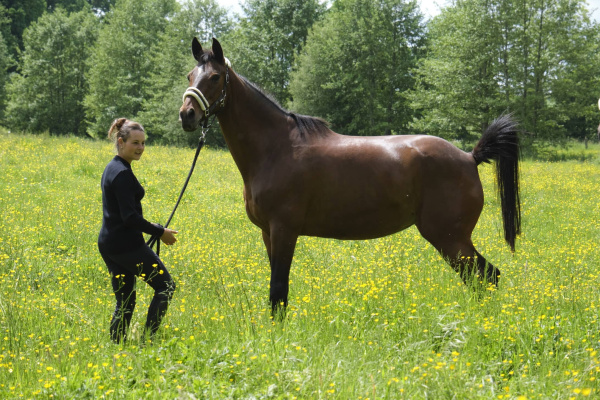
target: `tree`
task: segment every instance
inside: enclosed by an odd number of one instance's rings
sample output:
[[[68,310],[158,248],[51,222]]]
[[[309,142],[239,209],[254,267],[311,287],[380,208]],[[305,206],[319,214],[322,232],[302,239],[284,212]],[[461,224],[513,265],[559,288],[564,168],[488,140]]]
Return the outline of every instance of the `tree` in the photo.
[[[30,24],[38,19],[44,12],[46,8],[46,0],[0,0],[0,11],[4,8],[5,17],[8,23],[3,26],[0,23],[1,32],[7,45],[10,56],[16,61],[19,53],[23,49],[23,34],[25,30]],[[11,70],[15,69],[14,65]]]
[[[55,134],[85,134],[83,123],[84,118],[83,99],[87,86],[84,77],[87,68],[86,61],[90,48],[96,39],[97,29],[97,20],[90,11],[82,11],[68,15],[65,11],[59,9],[51,14],[46,14],[24,31],[24,49],[20,74],[14,74],[7,88],[8,102],[6,113],[8,122],[11,127],[34,132],[45,131]]]
[[[571,105],[576,104],[580,111],[593,105],[589,87],[594,85],[593,73],[583,65],[592,65],[586,59],[595,45],[588,38],[593,31],[582,0],[525,0],[516,2],[508,0],[458,0],[430,23],[430,48],[426,59],[421,63],[417,72],[418,85],[410,95],[413,107],[420,111],[421,117],[412,125],[418,130],[448,138],[470,141],[482,131],[498,115],[507,111],[513,112],[528,133],[523,137],[525,145],[534,141],[538,145],[561,142],[566,136],[566,122],[577,116]],[[564,83],[580,78],[580,86],[564,87]],[[591,70],[598,71],[597,63]]]
[[[144,98],[148,95],[145,81],[154,70],[150,54],[168,23],[168,19],[176,8],[176,0],[119,0],[106,16],[104,25],[100,31],[98,39],[92,51],[90,70],[86,76],[90,86],[89,92],[85,97],[86,118],[89,135],[97,137],[105,133],[114,119],[123,116],[134,119],[141,110]]]
[[[309,35],[304,49],[298,57],[297,68],[292,74],[290,87],[293,98],[293,108],[303,113],[320,116],[328,120],[335,130],[352,135],[377,135],[402,133],[406,132],[408,122],[412,119],[412,113],[403,94],[414,85],[411,71],[422,53],[425,42],[424,28],[421,15],[415,1],[406,2],[402,0],[337,0],[322,21],[316,23]]]
[[[108,12],[112,4],[113,6],[116,0],[46,0],[47,6],[47,11],[53,11],[58,8],[62,8],[70,12],[80,11],[89,7],[95,12],[101,14]]]
[[[4,114],[6,94],[5,87],[7,76],[8,64],[9,66],[8,50],[2,34],[0,31],[0,124],[4,119]]]
[[[199,136],[199,132],[187,133],[183,131],[178,120],[178,112],[183,94],[188,85],[186,75],[196,63],[191,54],[191,41],[194,36],[207,40],[212,37],[222,37],[230,28],[231,24],[226,10],[218,6],[215,0],[190,0],[182,4],[181,8],[175,15],[159,38],[157,43],[149,54],[152,70],[143,83],[147,89],[147,95],[142,104],[143,111],[139,114],[139,120],[145,127],[151,140],[156,140],[166,143],[173,143],[189,145],[197,143]],[[216,125],[207,137],[207,143],[218,146],[224,146],[224,141]]]
[[[115,4],[116,0],[87,0],[91,6],[94,11],[98,13],[105,13],[109,12],[110,8]]]
[[[88,1],[84,0],[46,0],[46,7],[48,11],[52,12],[58,9],[62,9],[69,12],[76,12],[88,7],[89,6]]]
[[[565,116],[564,128],[569,137],[585,140],[597,137],[597,128],[600,117],[598,113],[598,102],[600,82],[600,24],[588,21],[587,16],[584,12],[582,17],[574,20],[563,20],[561,26],[562,34],[552,33],[563,59],[558,60],[557,74],[561,78],[550,81],[549,90],[552,95],[552,100],[556,102],[556,109],[560,109]],[[582,3],[563,3],[564,6],[581,7]],[[567,14],[565,11],[559,10],[560,14]],[[577,24],[574,30],[572,24]]]
[[[242,18],[234,30],[221,41],[229,57],[236,67],[236,71],[256,83],[272,95],[283,104],[287,104],[291,99],[289,92],[289,76],[296,56],[304,44],[310,28],[320,17],[324,11],[324,7],[319,0],[247,0],[243,7],[246,17]]]
[[[417,86],[407,95],[412,102],[412,107],[419,111],[419,117],[411,127],[420,133],[432,134],[450,139],[469,140],[479,136],[482,128],[488,125],[499,112],[507,107],[503,97],[499,96],[496,73],[504,59],[501,51],[504,37],[501,24],[494,23],[497,16],[487,8],[486,0],[457,1],[454,6],[444,9],[441,15],[429,22],[430,42],[427,57],[421,60],[418,75]],[[498,8],[497,13],[504,12]]]

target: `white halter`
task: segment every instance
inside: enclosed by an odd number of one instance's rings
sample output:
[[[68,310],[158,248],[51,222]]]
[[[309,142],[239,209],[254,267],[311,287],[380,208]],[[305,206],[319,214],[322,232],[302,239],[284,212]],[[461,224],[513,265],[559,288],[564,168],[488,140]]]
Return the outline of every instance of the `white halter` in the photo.
[[[200,90],[195,87],[190,87],[184,92],[183,97],[183,101],[185,101],[185,98],[188,96],[192,97],[197,100],[198,103],[203,112],[206,114],[210,106],[208,102]]]

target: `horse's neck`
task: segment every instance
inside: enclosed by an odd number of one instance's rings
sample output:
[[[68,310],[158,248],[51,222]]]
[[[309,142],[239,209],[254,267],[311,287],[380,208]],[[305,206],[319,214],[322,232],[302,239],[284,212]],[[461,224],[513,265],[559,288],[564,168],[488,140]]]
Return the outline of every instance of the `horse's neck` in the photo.
[[[250,179],[252,174],[261,167],[262,163],[276,154],[281,155],[292,148],[290,140],[288,117],[274,106],[270,104],[253,88],[244,83],[238,76],[232,75],[230,82],[231,87],[226,100],[227,104],[224,110],[218,114],[219,123],[230,151],[241,173],[244,180]]]

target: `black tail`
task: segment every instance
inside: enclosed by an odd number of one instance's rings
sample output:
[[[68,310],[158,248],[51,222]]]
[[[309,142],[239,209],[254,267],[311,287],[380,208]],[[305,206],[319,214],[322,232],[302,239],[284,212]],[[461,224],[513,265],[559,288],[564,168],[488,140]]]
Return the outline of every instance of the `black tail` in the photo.
[[[496,163],[496,172],[498,191],[501,202],[505,239],[514,253],[516,236],[521,233],[521,216],[519,190],[519,163],[520,153],[517,122],[513,121],[510,115],[503,115],[496,119],[486,130],[472,152],[476,164],[489,163],[494,159]]]

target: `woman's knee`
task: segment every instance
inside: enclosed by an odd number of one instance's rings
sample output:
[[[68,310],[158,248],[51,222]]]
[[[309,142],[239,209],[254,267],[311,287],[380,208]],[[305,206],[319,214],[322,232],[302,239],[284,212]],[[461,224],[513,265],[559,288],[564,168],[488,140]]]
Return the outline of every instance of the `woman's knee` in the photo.
[[[159,282],[147,282],[151,285],[155,292],[155,295],[160,295],[166,297],[170,301],[175,293],[176,287],[175,281],[169,277],[170,278]]]

